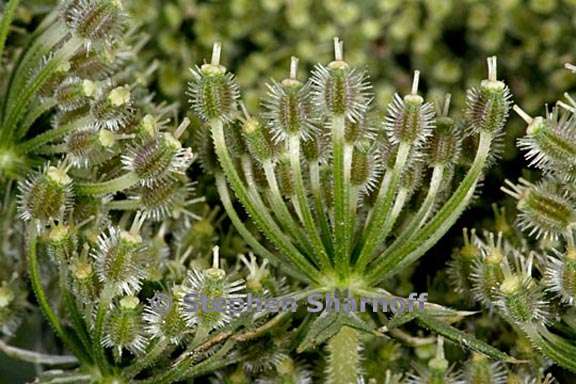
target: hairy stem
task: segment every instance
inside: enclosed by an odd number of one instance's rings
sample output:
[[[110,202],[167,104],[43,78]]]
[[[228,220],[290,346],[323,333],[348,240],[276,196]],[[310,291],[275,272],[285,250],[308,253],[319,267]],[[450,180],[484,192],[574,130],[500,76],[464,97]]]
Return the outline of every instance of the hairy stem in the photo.
[[[125,190],[137,184],[140,178],[133,172],[128,172],[128,173],[113,179],[107,181],[95,183],[78,183],[75,187],[76,192],[81,195],[102,195],[110,193],[114,193],[120,191]]]
[[[221,120],[211,120],[210,124],[214,141],[216,152],[223,169],[229,181],[237,196],[259,227],[279,249],[285,256],[291,260],[294,265],[310,278],[314,281],[318,281],[318,272],[288,239],[268,214],[266,210],[258,209],[253,203],[251,198],[235,168],[234,164],[227,150],[223,126]]]
[[[62,340],[67,348],[76,355],[81,362],[89,364],[93,360],[82,348],[64,329],[59,319],[50,306],[42,284],[37,254],[37,234],[34,226],[31,226],[29,233],[28,246],[28,270],[31,283],[40,308],[58,337]]]
[[[332,337],[328,343],[327,349],[329,353],[327,372],[327,384],[356,384],[360,373],[360,346],[359,331],[344,325],[336,335]]]
[[[334,243],[335,257],[334,263],[337,270],[340,274],[345,275],[349,269],[350,241],[352,235],[347,230],[350,212],[348,207],[349,203],[348,190],[348,181],[350,177],[350,156],[346,156],[345,143],[345,115],[332,116],[332,129],[333,163],[334,201],[334,221],[333,226],[335,245]]]
[[[399,182],[409,154],[411,146],[407,143],[401,142],[398,151],[394,167],[389,178],[385,177],[380,187],[379,194],[373,209],[366,228],[361,250],[358,259],[356,269],[359,271],[363,271],[367,264],[371,261],[373,254],[381,243],[385,240],[391,228],[382,229],[385,225],[392,207],[394,198],[397,192]]]
[[[295,188],[297,200],[302,214],[303,222],[304,226],[312,241],[312,245],[314,249],[314,254],[322,271],[331,270],[332,268],[328,255],[318,232],[318,227],[314,221],[305,190],[302,174],[300,160],[300,138],[296,135],[289,136],[289,154],[290,162],[295,181]]]
[[[455,192],[451,197],[436,214],[429,223],[419,230],[410,241],[393,250],[386,258],[378,258],[371,269],[366,280],[368,284],[374,284],[397,272],[421,256],[441,238],[456,221],[471,199],[478,181],[481,175],[490,150],[490,146],[493,138],[492,134],[485,132],[481,132],[479,146],[473,164]]]
[[[0,340],[0,351],[15,359],[32,363],[50,366],[65,365],[73,365],[78,364],[78,360],[75,356],[55,355],[51,355],[23,349],[11,346]]]

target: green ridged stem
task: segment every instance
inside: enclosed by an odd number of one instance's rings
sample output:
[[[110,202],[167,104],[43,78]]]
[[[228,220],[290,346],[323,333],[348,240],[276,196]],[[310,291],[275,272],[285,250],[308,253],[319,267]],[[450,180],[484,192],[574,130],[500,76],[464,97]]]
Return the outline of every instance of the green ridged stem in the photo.
[[[102,343],[104,335],[104,328],[106,320],[114,295],[114,286],[107,284],[101,291],[94,325],[93,338],[93,351],[96,363],[102,373],[110,373],[110,364],[106,356],[105,350]]]
[[[332,169],[334,188],[334,221],[333,225],[334,249],[334,264],[337,271],[342,277],[347,275],[349,270],[351,234],[347,232],[348,224],[350,220],[349,199],[348,193],[351,163],[352,158],[350,152],[347,157],[345,139],[345,116],[342,114],[332,116],[331,123],[333,154],[333,160]]]
[[[275,223],[266,211],[258,208],[254,205],[250,195],[243,184],[241,179],[227,150],[222,120],[210,120],[210,124],[216,152],[222,167],[236,195],[255,221],[260,229],[279,249],[291,262],[314,282],[318,282],[319,278],[319,273],[289,240]]]
[[[306,231],[310,236],[314,252],[314,258],[317,262],[321,270],[326,271],[332,270],[332,266],[326,250],[323,245],[318,229],[311,212],[303,181],[300,160],[300,138],[296,135],[291,135],[288,140],[289,152],[289,158],[295,181],[295,188],[296,196],[302,217],[304,226]]]
[[[281,268],[286,270],[286,272],[303,281],[309,281],[309,279],[294,269],[290,267],[290,265],[282,262],[277,256],[267,250],[254,236],[246,227],[238,215],[232,203],[224,175],[218,172],[215,176],[216,180],[216,184],[221,201],[227,214],[234,226],[252,249],[257,254],[268,259],[276,264]]]
[[[28,85],[22,89],[15,99],[14,105],[8,105],[2,126],[2,132],[10,139],[15,132],[16,127],[20,120],[26,112],[31,100],[53,73],[57,70],[58,66],[67,60],[80,48],[81,44],[79,40],[73,38],[65,43],[63,47],[47,62]]]
[[[122,376],[129,380],[145,369],[153,365],[162,355],[166,349],[169,345],[169,340],[165,338],[156,342],[153,346],[145,355],[140,357],[133,362],[133,364],[127,367],[122,370]]]
[[[333,254],[333,240],[332,235],[327,217],[328,208],[326,207],[325,198],[322,192],[322,188],[320,180],[320,169],[318,160],[310,161],[309,168],[310,180],[312,192],[314,199],[314,204],[320,225],[321,234],[323,242],[329,254]]]
[[[307,235],[294,219],[283,199],[274,169],[271,161],[267,160],[262,164],[267,182],[270,189],[269,201],[274,211],[274,214],[280,223],[285,227],[292,238],[302,242],[298,245],[308,254],[313,254],[313,248]],[[253,183],[254,194],[258,194],[256,187]]]
[[[372,258],[374,252],[387,236],[391,226],[385,232],[382,228],[386,225],[387,220],[390,223],[389,213],[392,208],[394,199],[400,182],[402,172],[405,167],[411,146],[409,143],[401,142],[399,146],[394,168],[390,171],[391,173],[389,177],[385,176],[381,184],[378,196],[375,204],[367,223],[364,233],[361,250],[357,260],[356,267],[356,271],[363,271]]]
[[[443,236],[456,221],[466,207],[473,195],[478,181],[482,174],[490,149],[493,138],[492,133],[481,131],[480,140],[477,152],[473,163],[469,170],[457,189],[451,197],[428,223],[415,234],[410,241],[393,250],[386,258],[378,258],[371,267],[365,281],[369,284],[375,284],[392,275],[419,258]]]
[[[101,195],[118,192],[119,191],[125,190],[135,185],[139,182],[139,177],[133,172],[129,172],[116,178],[104,182],[94,183],[79,183],[75,185],[75,191],[81,195]]]
[[[383,254],[378,258],[385,258],[394,250],[411,239],[416,234],[418,229],[424,224],[431,213],[444,175],[444,166],[437,166],[434,167],[430,184],[427,194],[422,204],[415,215],[411,218],[409,223],[406,227],[402,228],[402,232],[398,238],[394,240],[391,245],[387,247]]]
[[[18,7],[20,0],[9,0],[5,6],[1,21],[0,22],[0,59],[2,58],[4,51],[5,44],[9,31],[9,29],[16,11],[17,6]]]
[[[29,232],[28,245],[28,271],[32,287],[39,305],[42,312],[49,322],[56,335],[63,341],[65,346],[77,357],[79,361],[88,365],[92,363],[92,359],[90,355],[85,352],[82,348],[65,330],[55,312],[51,308],[42,285],[42,280],[40,274],[40,268],[38,263],[37,248],[37,234],[35,228],[32,226]]]
[[[356,384],[358,380],[360,372],[360,342],[359,331],[344,325],[337,334],[330,339],[327,346],[327,350],[329,354],[327,372],[327,384]]]

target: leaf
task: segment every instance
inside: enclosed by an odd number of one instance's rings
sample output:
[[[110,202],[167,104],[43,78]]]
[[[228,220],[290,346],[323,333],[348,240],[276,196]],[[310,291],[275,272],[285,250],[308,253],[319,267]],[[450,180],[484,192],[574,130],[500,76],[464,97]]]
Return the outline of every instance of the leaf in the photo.
[[[353,313],[325,311],[316,318],[311,325],[303,340],[300,344],[297,349],[299,353],[316,347],[335,335],[344,325],[355,329],[369,333],[374,333],[374,327],[368,324]]]
[[[491,346],[485,342],[478,339],[474,336],[466,333],[429,315],[419,312],[417,315],[418,322],[424,326],[454,342],[462,345],[467,348],[486,355],[494,359],[509,362],[517,363],[519,361],[505,353]]]

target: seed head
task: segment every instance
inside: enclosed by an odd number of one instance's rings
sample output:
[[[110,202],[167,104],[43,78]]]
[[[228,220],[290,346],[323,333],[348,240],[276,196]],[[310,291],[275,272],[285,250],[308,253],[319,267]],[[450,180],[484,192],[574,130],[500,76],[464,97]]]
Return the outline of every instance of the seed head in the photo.
[[[194,190],[194,186],[183,177],[173,177],[161,183],[151,186],[142,185],[137,188],[135,192],[129,197],[140,202],[143,215],[144,218],[154,221],[161,221],[169,217],[176,217],[181,213],[185,211],[190,201],[190,197]]]
[[[548,264],[545,271],[544,283],[549,291],[569,305],[573,305],[576,301],[576,250],[569,247],[564,254],[563,254],[553,248],[554,254],[548,256]]]
[[[134,113],[132,106],[130,89],[126,86],[120,86],[104,93],[91,104],[90,112],[95,122],[96,127],[103,128],[113,131],[117,131],[124,127],[131,119],[131,117]]]
[[[576,180],[576,141],[576,119],[575,115],[556,110],[546,118],[540,117],[531,118],[527,130],[527,135],[518,140],[518,147],[526,151],[525,156],[531,165],[555,174],[567,181],[572,181]]]
[[[193,155],[190,148],[183,148],[180,142],[171,134],[166,132],[161,132],[151,139],[146,139],[130,147],[127,154],[122,156],[122,162],[126,170],[131,171],[136,173],[140,179],[140,185],[150,187],[152,187],[169,179],[176,175],[183,174],[193,161]]]
[[[228,72],[224,66],[220,65],[220,57],[221,43],[215,43],[213,49],[211,64],[204,64],[191,70],[193,79],[189,84],[188,93],[193,110],[204,120],[211,120],[218,119],[224,122],[228,122],[234,119],[237,109],[236,102],[239,97],[239,88],[232,74]]]
[[[187,330],[186,322],[184,318],[175,292],[163,293],[165,292],[156,292],[152,298],[148,300],[148,304],[144,307],[143,318],[145,325],[145,330],[147,334],[154,338],[162,340],[167,340],[172,344],[179,344],[183,339]]]
[[[61,111],[71,111],[76,110],[89,104],[90,99],[96,92],[96,84],[90,80],[83,80],[77,77],[69,77],[61,83],[56,89],[54,93],[54,98]]]
[[[103,232],[98,238],[97,245],[92,251],[92,256],[95,261],[96,272],[100,283],[113,284],[116,294],[134,295],[140,290],[142,280],[146,277],[144,256],[145,254],[145,248],[142,239],[136,230],[128,232],[114,227],[110,227],[107,232]],[[135,220],[135,227],[140,228],[143,219],[138,215]]]
[[[232,281],[227,277],[225,271],[219,267],[219,252],[218,247],[214,247],[214,252],[213,267],[203,271],[196,269],[191,270],[183,284],[183,294],[181,298],[181,305],[184,317],[189,327],[199,327],[210,330],[221,328],[229,323],[239,310],[230,301],[236,299],[243,299],[245,295],[240,292],[245,288],[243,280]],[[201,303],[202,299],[208,299],[206,304],[207,310],[204,310]]]
[[[90,50],[96,45],[101,45],[110,46],[114,45],[123,34],[127,18],[120,0],[68,0],[62,8],[61,14],[66,24],[73,34],[77,37],[84,40],[86,49]]]
[[[397,94],[394,95],[393,102],[389,105],[387,114],[385,119],[384,126],[390,141],[394,145],[402,142],[411,144],[417,148],[422,145],[430,134],[434,124],[434,110],[431,103],[424,103],[424,99],[417,94],[419,78],[419,72],[416,70],[412,89],[412,93],[402,98]]]
[[[468,128],[471,133],[482,131],[490,132],[496,135],[502,130],[507,119],[511,103],[510,99],[511,95],[508,88],[505,83],[496,79],[496,57],[489,57],[488,62],[489,71],[487,79],[482,81],[479,88],[474,88],[467,92],[467,104],[466,115],[468,123]]]
[[[85,168],[92,166],[98,165],[110,159],[114,154],[116,139],[114,133],[106,130],[100,130],[90,125],[89,127],[75,131],[68,135],[65,142],[69,161],[74,167]]]
[[[530,236],[535,235],[537,239],[542,237],[546,238],[555,239],[564,232],[576,222],[576,211],[574,207],[574,203],[570,193],[562,188],[558,181],[550,178],[547,178],[537,184],[533,184],[523,179],[516,185],[506,180],[507,186],[501,189],[518,201],[517,207],[520,212],[518,219],[521,229],[529,231]]]
[[[370,193],[375,189],[379,176],[382,172],[381,161],[377,150],[377,146],[374,145],[367,140],[364,140],[357,143],[354,147],[352,158],[351,175],[350,183],[360,188],[363,193]]]
[[[499,286],[496,304],[498,308],[517,324],[521,326],[533,323],[546,323],[549,319],[548,307],[541,289],[531,276],[532,270],[532,255],[525,259],[521,259],[519,264],[513,272],[510,268],[503,268],[504,274],[504,278]]]
[[[73,199],[72,186],[72,179],[67,175],[69,164],[62,163],[57,166],[46,165],[44,170],[31,176],[18,184],[19,194],[19,204],[20,216],[24,221],[38,220],[42,223],[46,223],[59,220],[72,208]]]
[[[105,336],[102,340],[102,345],[107,348],[113,348],[114,355],[117,361],[121,361],[122,354],[123,350],[128,350],[135,355],[141,355],[145,350],[147,343],[147,339],[144,335],[143,325],[141,315],[142,309],[138,298],[134,296],[126,296],[119,300],[119,303],[114,306],[107,321],[105,332]]]
[[[273,150],[273,146],[270,139],[270,134],[264,125],[256,118],[249,117],[243,122],[242,129],[242,133],[248,150],[257,161],[262,162],[271,159],[274,153]]]
[[[335,51],[335,60],[326,66],[318,64],[313,70],[311,82],[313,99],[316,108],[321,115],[343,115],[349,120],[354,121],[358,121],[365,115],[371,100],[370,90],[371,86],[368,81],[368,78],[365,72],[351,67],[347,62],[343,61],[342,53],[343,43],[337,38],[334,39]]]
[[[285,141],[289,135],[297,135],[303,139],[307,139],[314,133],[316,129],[313,122],[312,113],[312,106],[310,98],[310,86],[308,83],[304,84],[296,79],[296,75],[298,59],[292,56],[290,77],[279,83],[274,81],[271,83],[267,84],[268,92],[264,105],[266,112],[264,116],[273,131],[272,137],[276,141]]]

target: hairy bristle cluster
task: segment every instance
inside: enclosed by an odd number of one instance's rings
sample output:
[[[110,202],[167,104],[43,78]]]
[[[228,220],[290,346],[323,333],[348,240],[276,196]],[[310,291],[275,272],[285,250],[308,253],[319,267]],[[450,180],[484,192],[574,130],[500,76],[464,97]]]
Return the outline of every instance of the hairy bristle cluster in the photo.
[[[127,17],[120,0],[70,0],[63,4],[62,13],[64,20],[74,35],[84,40],[86,48],[90,50],[96,45],[103,45],[110,46],[117,42],[123,33]]]
[[[144,309],[143,314],[144,327],[147,334],[156,339],[162,340],[166,340],[170,343],[176,345],[181,343],[184,338],[187,327],[178,299],[172,293],[156,292],[153,297],[149,299],[147,304]]]
[[[58,107],[63,111],[73,111],[85,106],[90,102],[90,98],[95,94],[95,84],[89,80],[84,80],[78,77],[68,77],[58,86],[54,92],[54,98],[58,104]]]
[[[44,170],[35,174],[20,182],[18,186],[20,194],[19,197],[19,204],[20,216],[24,221],[37,220],[43,223],[61,220],[65,214],[71,207],[73,202],[72,179],[67,175],[68,166],[64,164],[57,166],[46,165]]]
[[[548,172],[556,175],[570,182],[576,180],[576,117],[572,113],[562,112],[555,108],[554,112],[545,118],[541,117],[536,117],[528,124],[527,135],[518,140],[518,147],[525,151],[525,158],[530,161],[530,165],[535,166]]]
[[[142,211],[145,217],[154,221],[161,221],[169,217],[174,217],[185,211],[191,195],[194,189],[192,184],[178,177],[174,177],[152,186],[148,186],[144,185],[139,187],[131,197],[142,204]]]
[[[469,132],[475,132],[484,131],[496,134],[502,130],[507,119],[511,105],[511,94],[506,84],[496,79],[496,58],[491,56],[488,60],[489,73],[488,79],[483,80],[479,88],[471,89],[467,94],[467,108],[466,113]]]
[[[96,127],[104,128],[113,131],[117,131],[125,126],[130,119],[132,114],[134,113],[131,100],[131,94],[129,88],[126,86],[120,86],[105,92],[92,103],[90,111],[95,123]]]
[[[205,120],[211,120],[218,119],[224,122],[228,122],[232,120],[237,110],[236,102],[239,97],[239,88],[233,75],[227,71],[225,67],[219,64],[220,56],[220,44],[216,43],[213,48],[212,62],[192,69],[192,80],[189,84],[188,91],[189,100],[195,112]]]
[[[179,174],[184,174],[186,170],[194,159],[190,148],[182,148],[181,143],[169,133],[160,133],[153,138],[132,146],[128,150],[128,154],[122,156],[122,161],[126,169],[135,173],[139,177],[141,185],[151,187],[172,177]]]
[[[217,247],[214,250],[214,263],[213,267],[202,271],[195,269],[189,272],[183,284],[183,293],[181,299],[181,305],[186,322],[189,327],[197,327],[206,332],[215,329],[219,329],[226,325],[243,310],[242,301],[238,301],[238,307],[234,303],[234,299],[242,299],[246,296],[241,292],[245,289],[244,280],[231,281],[226,275],[225,271],[219,268],[219,251]]]
[[[388,109],[384,124],[385,129],[392,144],[405,143],[409,143],[417,147],[423,145],[430,134],[435,124],[434,119],[435,115],[433,107],[431,103],[425,103],[422,97],[416,94],[419,74],[416,71],[412,93],[402,98],[396,93],[394,98]]]
[[[565,233],[576,221],[576,212],[574,204],[574,200],[570,191],[562,188],[558,181],[553,179],[547,178],[536,184],[532,184],[522,178],[517,185],[507,181],[507,186],[501,189],[507,193],[518,201],[517,207],[520,212],[518,219],[520,227],[524,230],[528,231],[531,236],[541,237],[555,239],[561,234]]]
[[[276,141],[285,141],[289,135],[297,135],[304,139],[308,139],[316,130],[314,123],[312,114],[313,110],[310,98],[310,87],[309,83],[302,83],[295,78],[295,73],[292,73],[290,78],[285,79],[280,83],[273,81],[267,85],[268,89],[267,97],[264,102],[264,106],[266,110],[264,117],[267,120],[273,132],[272,138]],[[294,72],[296,68],[291,68]]]
[[[140,290],[141,283],[146,275],[146,261],[143,257],[145,254],[145,247],[140,236],[138,234],[121,230],[111,226],[109,229],[98,236],[97,245],[92,251],[92,256],[95,261],[96,273],[100,282],[113,285],[115,294],[121,294],[132,295]]]

